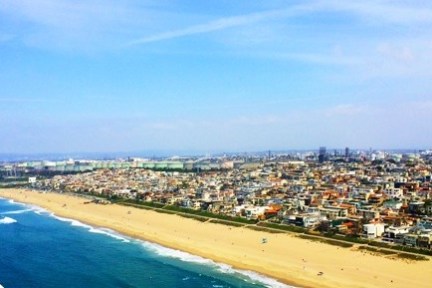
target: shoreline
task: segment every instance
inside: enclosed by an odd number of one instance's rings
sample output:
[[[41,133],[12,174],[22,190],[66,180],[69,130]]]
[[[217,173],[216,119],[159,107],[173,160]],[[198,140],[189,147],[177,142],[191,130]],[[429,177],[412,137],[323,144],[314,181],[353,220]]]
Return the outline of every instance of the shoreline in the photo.
[[[391,287],[427,287],[429,278],[432,273],[432,264],[428,261],[412,261],[394,260],[384,256],[377,256],[347,248],[343,248],[301,239],[292,235],[257,231],[240,227],[234,227],[213,223],[203,222],[174,215],[119,205],[84,204],[85,198],[57,193],[45,193],[20,189],[0,189],[0,197],[12,199],[18,202],[39,206],[61,217],[78,220],[83,223],[98,227],[104,227],[133,238],[150,242],[169,248],[185,252],[231,266],[235,269],[250,271],[272,278],[285,284],[300,287],[383,287],[391,285]],[[266,238],[268,243],[262,244],[261,239]]]

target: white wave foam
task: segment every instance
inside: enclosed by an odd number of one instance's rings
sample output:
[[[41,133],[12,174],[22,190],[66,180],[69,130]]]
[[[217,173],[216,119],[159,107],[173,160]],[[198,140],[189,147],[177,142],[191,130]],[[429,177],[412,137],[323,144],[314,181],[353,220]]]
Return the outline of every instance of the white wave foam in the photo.
[[[43,213],[50,213],[45,209],[41,207],[35,205],[23,203],[17,202],[13,203],[16,205],[19,205],[25,208],[26,209],[18,210],[19,211],[23,213],[28,211],[32,211],[37,214],[40,215]],[[17,213],[15,214],[19,214],[21,213]]]
[[[34,209],[24,209],[20,210],[10,211],[0,213],[1,214],[5,215],[18,214],[26,213],[27,212],[34,211]]]
[[[96,228],[92,226],[73,219],[66,218],[58,216],[52,213],[51,216],[60,221],[65,222],[70,222],[71,226],[80,227],[87,229],[89,232],[99,234],[103,234],[110,237],[115,239],[120,240],[123,242],[129,242],[131,241],[110,229],[106,228]]]
[[[219,263],[218,264],[218,271],[226,274],[232,274],[236,273],[236,270],[231,266],[227,264]]]
[[[155,243],[153,243],[146,241],[142,241],[142,246],[160,256],[174,258],[187,262],[192,262],[202,264],[209,264],[207,265],[215,264],[212,260],[208,259],[198,256],[190,254],[186,252],[165,247]]]
[[[1,213],[0,214],[19,214],[31,211],[35,212],[37,214],[48,213],[48,211],[38,206],[24,203],[18,202],[16,202],[12,199],[10,199],[9,198],[8,203],[13,204],[16,206],[20,206],[26,209],[22,209],[14,211],[9,211]]]
[[[258,273],[251,271],[246,270],[236,269],[229,265],[215,262],[209,259],[194,255],[181,251],[165,247],[158,244],[153,243],[146,241],[142,241],[142,246],[160,256],[174,258],[181,260],[181,261],[190,262],[212,266],[220,272],[227,274],[239,274],[245,276],[253,282],[259,282],[267,287],[276,288],[291,288],[295,286],[290,286],[280,282],[275,279],[267,277]]]
[[[50,216],[60,221],[65,222],[69,222],[71,225],[72,226],[85,228],[89,230],[93,229],[93,227],[89,225],[83,223],[79,221],[73,219],[61,217],[56,215],[53,213],[51,213]]]
[[[0,219],[0,224],[10,224],[15,223],[18,221],[14,219],[9,217],[3,217],[5,218]]]
[[[60,221],[65,222],[72,222],[73,220],[71,219],[58,216],[53,213],[51,213],[48,215]]]
[[[37,206],[33,206],[34,213],[38,214],[39,215],[44,214],[48,214],[51,213],[47,210],[43,208]]]
[[[93,228],[93,227],[88,231],[92,233],[102,234],[106,235],[115,239],[120,240],[126,243],[128,243],[131,241],[110,229],[106,228]]]
[[[244,270],[234,270],[237,272],[248,277],[252,280],[257,281],[263,284],[268,287],[273,288],[286,288],[293,287],[295,286],[290,286],[286,284],[280,282],[275,279],[267,277],[258,273],[252,271]]]
[[[227,274],[240,274],[247,277],[248,278],[254,282],[258,282],[265,285],[266,287],[277,288],[286,288],[293,287],[295,286],[290,286],[280,282],[275,279],[271,278],[255,272],[247,270],[236,269],[229,265],[220,263],[214,263],[218,266],[217,270],[220,272]]]
[[[93,227],[91,226],[76,220],[71,219],[69,222],[70,222],[72,226],[85,228],[89,230],[93,229]]]
[[[8,200],[6,201],[11,204],[15,204],[15,201],[12,199],[1,197],[0,198],[0,199],[4,200]]]

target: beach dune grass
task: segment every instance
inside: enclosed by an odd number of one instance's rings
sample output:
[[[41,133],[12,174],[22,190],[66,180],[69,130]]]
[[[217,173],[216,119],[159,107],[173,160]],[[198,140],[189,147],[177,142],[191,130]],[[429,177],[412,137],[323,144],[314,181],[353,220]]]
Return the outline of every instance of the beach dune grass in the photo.
[[[197,210],[171,205],[166,205],[162,203],[152,202],[146,202],[130,200],[116,202],[119,204],[131,206],[144,209],[152,209],[159,213],[176,214],[183,217],[190,218],[204,222],[210,219],[210,222],[220,224],[238,227],[246,225],[249,229],[271,233],[283,233],[283,231],[301,234],[301,238],[347,248],[351,247],[355,244],[361,244],[395,250],[395,252],[402,251],[416,254],[432,256],[432,250],[420,249],[414,247],[402,246],[355,237],[340,235],[329,233],[322,234],[314,232],[302,227],[291,225],[280,224],[269,222],[256,222],[256,220],[252,220],[240,217],[232,217],[220,214],[215,214],[207,211]],[[308,237],[305,235],[312,235],[312,237]],[[368,250],[373,252],[373,249]]]

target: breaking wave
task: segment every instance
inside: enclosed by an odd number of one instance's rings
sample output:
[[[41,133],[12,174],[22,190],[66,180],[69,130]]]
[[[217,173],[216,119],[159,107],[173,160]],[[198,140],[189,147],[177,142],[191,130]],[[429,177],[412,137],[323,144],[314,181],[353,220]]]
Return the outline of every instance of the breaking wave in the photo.
[[[153,243],[146,241],[141,241],[143,247],[155,253],[160,256],[165,257],[175,258],[182,261],[189,262],[206,265],[213,267],[218,271],[223,273],[230,274],[238,274],[249,279],[253,282],[259,282],[267,287],[278,288],[290,288],[295,286],[290,286],[280,282],[275,279],[267,277],[258,273],[251,271],[246,270],[236,269],[229,265],[215,262],[212,260],[208,259],[175,249],[165,247],[158,244]]]
[[[58,216],[52,213],[49,215],[51,216],[58,220],[65,222],[70,222],[71,226],[80,227],[87,229],[90,233],[102,234],[121,241],[126,243],[130,242],[130,240],[123,236],[110,229],[106,228],[96,228],[92,226],[73,219],[66,218]]]
[[[0,219],[0,224],[10,224],[15,223],[18,221],[14,219],[9,217],[3,217],[5,218]]]
[[[1,214],[5,215],[20,214],[32,211],[34,211],[34,209],[22,209],[20,210],[9,211],[3,212]]]

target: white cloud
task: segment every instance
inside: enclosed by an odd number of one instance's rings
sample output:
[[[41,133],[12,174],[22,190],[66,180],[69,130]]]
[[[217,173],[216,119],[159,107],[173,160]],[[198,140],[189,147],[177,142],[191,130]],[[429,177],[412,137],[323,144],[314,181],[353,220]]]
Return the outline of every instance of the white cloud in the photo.
[[[270,19],[293,16],[305,10],[308,6],[299,6],[288,9],[282,9],[260,12],[242,15],[221,18],[201,24],[194,25],[184,28],[169,31],[137,39],[129,42],[128,45],[132,45],[141,44],[166,40],[187,36],[191,35],[207,33],[230,28],[247,25]]]
[[[60,0],[18,0],[14,1],[4,1],[0,6],[0,11],[11,17],[15,17],[20,20],[28,21],[34,24],[41,25],[52,28],[63,28],[67,29],[78,28],[82,28],[93,29],[93,26],[100,24],[105,25],[117,21],[124,21],[127,13],[131,12],[129,6],[116,3],[116,1],[84,1],[80,0],[76,1]]]
[[[384,23],[407,25],[411,25],[417,23],[432,22],[432,10],[429,6],[420,8],[415,5],[405,5],[384,1],[333,1],[329,0],[319,1],[310,1],[302,5],[281,8],[276,10],[264,11],[242,15],[221,18],[183,28],[175,29],[132,40],[126,45],[134,45],[161,41],[198,34],[208,33],[225,29],[253,24],[267,20],[271,20],[287,18],[301,15],[326,12],[352,13],[366,20],[373,20],[375,24],[379,23],[386,24]]]
[[[18,0],[14,1],[0,1],[0,14],[10,26],[4,25],[3,30],[17,31],[17,39],[29,46],[55,50],[71,50],[76,53],[85,50],[112,49],[117,47],[131,35],[135,30],[146,26],[156,25],[159,13],[146,6],[146,3],[140,3],[133,1],[118,1],[110,0],[102,1],[98,0],[90,1],[76,0],[78,1],[58,0]]]
[[[384,40],[376,43],[368,45],[359,57],[361,64],[354,68],[354,72],[357,72],[363,79],[384,78],[390,79],[393,78],[405,78],[405,81],[421,77],[432,77],[432,71],[430,68],[432,64],[432,41],[424,38],[412,37],[414,38],[404,38]]]

